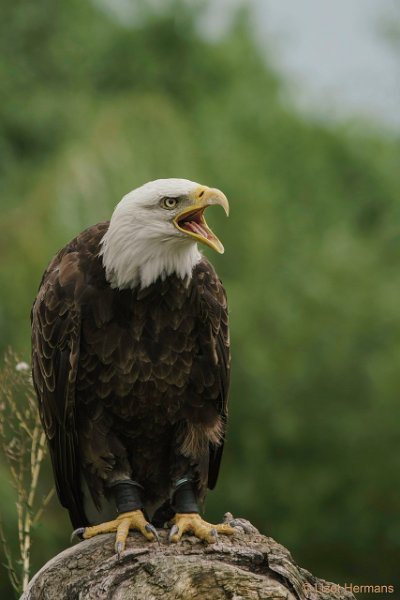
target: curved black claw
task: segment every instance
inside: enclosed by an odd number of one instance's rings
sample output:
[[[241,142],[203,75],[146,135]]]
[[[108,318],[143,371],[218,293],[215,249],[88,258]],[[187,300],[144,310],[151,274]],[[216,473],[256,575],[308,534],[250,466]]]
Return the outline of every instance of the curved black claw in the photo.
[[[121,554],[123,550],[124,544],[120,541],[115,544],[115,550],[117,554],[118,557],[118,561],[121,557]]]
[[[70,539],[70,543],[74,543],[72,542],[76,539],[83,540],[83,535],[85,531],[85,527],[81,527],[76,529],[72,532]]]
[[[159,545],[160,543],[160,538],[158,533],[156,529],[152,524],[149,523],[145,525],[145,527],[146,531],[153,534]]]
[[[213,527],[210,531],[210,535],[214,538],[214,541],[217,541],[219,536],[218,537],[218,533],[216,529],[214,528]]]
[[[210,534],[215,537],[218,535],[217,530],[214,528],[213,527],[210,531]]]
[[[168,540],[170,542],[172,541],[172,537],[176,535],[179,531],[179,527],[175,524],[173,524],[169,533]]]

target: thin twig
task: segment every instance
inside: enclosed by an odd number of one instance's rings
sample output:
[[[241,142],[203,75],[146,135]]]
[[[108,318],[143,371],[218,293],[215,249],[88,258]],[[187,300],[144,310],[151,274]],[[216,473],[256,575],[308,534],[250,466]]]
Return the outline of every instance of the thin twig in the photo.
[[[32,526],[35,526],[40,520],[42,516],[44,511],[50,502],[53,497],[55,493],[55,489],[53,486],[49,491],[44,497],[41,502],[40,508],[37,511],[32,521]]]
[[[25,510],[25,515],[23,533],[23,545],[21,553],[22,561],[23,589],[24,591],[29,583],[30,569],[31,530],[32,524],[32,518],[33,508],[40,470],[41,464],[44,457],[45,449],[45,436],[44,432],[40,432],[40,424],[36,423],[32,436],[31,459],[31,475],[30,488]]]
[[[3,550],[6,560],[5,566],[8,572],[10,581],[13,588],[17,594],[20,590],[20,583],[19,578],[14,568],[13,561],[9,545],[8,544],[5,535],[2,521],[0,516],[0,538]]]
[[[4,369],[0,374],[0,446],[8,465],[11,483],[16,491],[16,527],[18,531],[19,557],[14,559],[3,528],[0,522],[0,537],[6,559],[5,565],[13,589],[19,594],[26,589],[29,581],[31,563],[32,531],[33,525],[38,522],[55,492],[52,488],[38,503],[37,498],[41,468],[46,452],[46,437],[42,430],[36,405],[34,392],[28,366],[19,362],[15,356],[10,353],[6,356]],[[20,564],[19,570],[13,566]]]

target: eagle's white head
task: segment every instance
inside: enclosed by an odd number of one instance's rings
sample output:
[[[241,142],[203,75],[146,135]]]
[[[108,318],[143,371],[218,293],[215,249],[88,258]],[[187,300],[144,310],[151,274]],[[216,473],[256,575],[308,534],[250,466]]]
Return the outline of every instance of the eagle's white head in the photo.
[[[121,288],[147,287],[159,278],[164,278],[174,273],[183,279],[190,278],[194,267],[201,258],[196,242],[201,242],[221,253],[224,251],[223,245],[206,224],[203,213],[208,206],[218,204],[222,206],[228,215],[229,205],[226,197],[221,191],[184,179],[160,179],[148,183],[128,193],[117,205],[111,218],[109,228],[101,242],[101,253],[107,279],[113,287]]]

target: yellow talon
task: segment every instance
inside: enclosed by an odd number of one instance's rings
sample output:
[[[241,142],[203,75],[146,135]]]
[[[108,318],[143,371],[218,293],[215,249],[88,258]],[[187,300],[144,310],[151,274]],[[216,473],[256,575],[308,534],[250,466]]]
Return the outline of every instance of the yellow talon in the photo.
[[[97,525],[86,527],[82,535],[83,539],[89,539],[99,534],[116,532],[115,550],[119,554],[125,549],[126,541],[128,536],[129,530],[138,530],[147,540],[152,541],[158,538],[157,532],[153,526],[146,520],[141,509],[129,512],[123,513],[114,520]]]
[[[172,542],[178,542],[184,533],[192,533],[199,539],[207,542],[208,543],[214,543],[217,539],[218,533],[226,535],[232,535],[236,532],[234,528],[227,524],[220,524],[214,525],[207,522],[202,519],[198,513],[177,513],[171,522],[173,524],[170,531],[169,540]]]

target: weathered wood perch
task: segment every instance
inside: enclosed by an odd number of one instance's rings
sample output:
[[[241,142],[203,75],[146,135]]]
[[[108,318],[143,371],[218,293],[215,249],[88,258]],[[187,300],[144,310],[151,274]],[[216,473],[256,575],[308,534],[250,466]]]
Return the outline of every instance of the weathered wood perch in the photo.
[[[119,560],[113,550],[114,534],[103,535],[82,542],[62,552],[47,563],[35,576],[20,600],[142,600],[221,600],[265,600],[269,599],[308,600],[354,600],[354,596],[344,590],[315,577],[295,564],[288,550],[270,538],[263,536],[246,520],[248,533],[240,532],[233,537],[220,537],[216,544],[207,546],[193,537],[185,537],[179,544],[167,544],[167,530],[160,531],[161,543],[150,543],[137,533],[130,533],[127,549]]]

